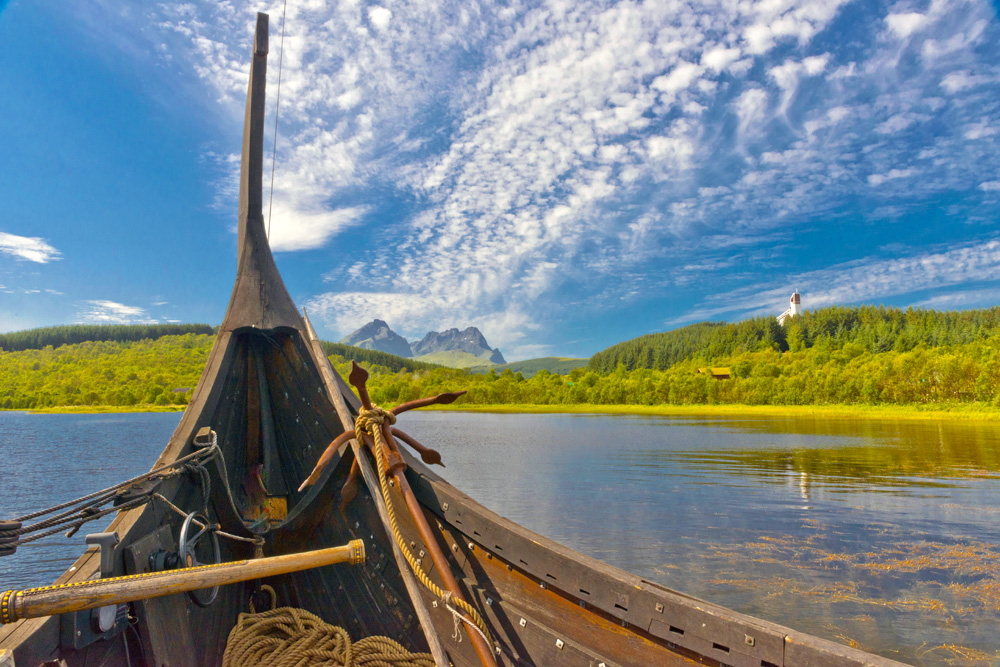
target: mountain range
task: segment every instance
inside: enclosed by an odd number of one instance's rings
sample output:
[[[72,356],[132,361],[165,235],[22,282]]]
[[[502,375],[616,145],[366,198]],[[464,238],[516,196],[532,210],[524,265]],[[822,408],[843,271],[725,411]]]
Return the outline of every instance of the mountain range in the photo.
[[[469,327],[463,330],[452,328],[442,332],[433,331],[426,334],[421,340],[410,343],[403,337],[393,331],[384,320],[375,319],[342,339],[341,343],[367,349],[377,350],[403,357],[454,367],[467,367],[491,364],[506,364],[505,359],[498,348],[491,348],[482,333],[475,327]]]

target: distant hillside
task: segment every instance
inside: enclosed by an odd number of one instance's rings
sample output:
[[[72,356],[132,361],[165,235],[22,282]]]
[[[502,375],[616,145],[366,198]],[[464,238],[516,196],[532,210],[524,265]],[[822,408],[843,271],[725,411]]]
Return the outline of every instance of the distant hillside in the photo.
[[[8,352],[35,349],[42,349],[47,346],[58,347],[69,344],[106,341],[121,342],[147,340],[154,340],[165,336],[190,334],[213,334],[214,328],[206,324],[178,324],[92,325],[74,324],[24,330],[0,335],[0,349]]]
[[[459,350],[444,350],[415,357],[416,360],[423,362],[455,369],[464,369],[473,366],[479,366],[484,364],[487,360],[480,356]]]
[[[421,341],[410,344],[413,356],[426,359],[432,355],[443,353],[463,353],[478,360],[469,364],[462,360],[460,367],[483,364],[502,364],[506,362],[499,349],[492,349],[481,332],[475,327],[469,327],[461,331],[455,327],[442,332],[431,331]],[[454,358],[466,359],[462,355]]]
[[[488,373],[491,368],[499,373],[509,368],[514,374],[519,372],[526,378],[532,377],[541,370],[546,370],[554,374],[567,375],[576,368],[583,368],[588,365],[589,359],[583,358],[545,357],[492,366],[483,365],[470,367],[469,370],[474,373]]]
[[[853,307],[835,306],[806,312],[781,326],[770,316],[754,318],[735,323],[699,323],[662,333],[650,334],[617,344],[597,353],[591,358],[589,367],[599,372],[613,372],[620,362],[626,369],[645,368],[664,370],[686,359],[709,360],[765,350],[794,351],[823,346],[836,351],[848,344],[855,344],[871,354],[891,351],[907,352],[921,345],[931,347],[968,344],[1000,333],[1000,307],[963,311],[942,311],[864,306]]]
[[[350,360],[383,366],[394,372],[404,371],[430,370],[441,367],[440,365],[410,358],[405,358],[377,350],[360,348],[338,343],[323,341],[322,346],[325,354],[330,357],[339,356],[346,360]]]

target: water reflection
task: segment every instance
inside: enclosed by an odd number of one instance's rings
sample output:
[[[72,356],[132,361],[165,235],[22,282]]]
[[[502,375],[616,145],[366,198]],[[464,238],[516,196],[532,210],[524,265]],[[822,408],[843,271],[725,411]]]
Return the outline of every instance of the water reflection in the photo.
[[[565,415],[482,415],[433,413],[408,418],[407,429],[425,442],[436,442],[447,460],[449,481],[501,514],[571,547],[649,579],[747,613],[913,664],[1000,665],[1000,568],[997,521],[1000,516],[1000,449],[996,426],[985,424],[797,419],[656,418]]]

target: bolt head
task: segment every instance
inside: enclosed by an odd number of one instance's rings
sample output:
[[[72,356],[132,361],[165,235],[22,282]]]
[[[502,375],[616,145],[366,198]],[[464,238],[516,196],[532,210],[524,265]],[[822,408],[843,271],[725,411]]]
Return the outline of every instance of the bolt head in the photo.
[[[519,622],[520,627],[524,628],[525,626],[526,628],[526,619],[522,618],[521,618]]]
[[[557,639],[556,642],[556,646],[558,649],[562,649],[564,647],[564,643],[562,639]]]

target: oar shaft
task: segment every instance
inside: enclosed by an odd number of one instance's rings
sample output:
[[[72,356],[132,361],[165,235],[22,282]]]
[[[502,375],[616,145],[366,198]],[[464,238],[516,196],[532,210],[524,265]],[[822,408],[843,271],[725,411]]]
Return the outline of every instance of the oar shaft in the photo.
[[[6,591],[0,595],[0,623],[8,623],[25,618],[36,618],[140,600],[272,576],[339,563],[359,564],[365,562],[365,549],[362,540],[353,540],[346,545],[301,553],[119,577],[84,581],[32,589]]]

